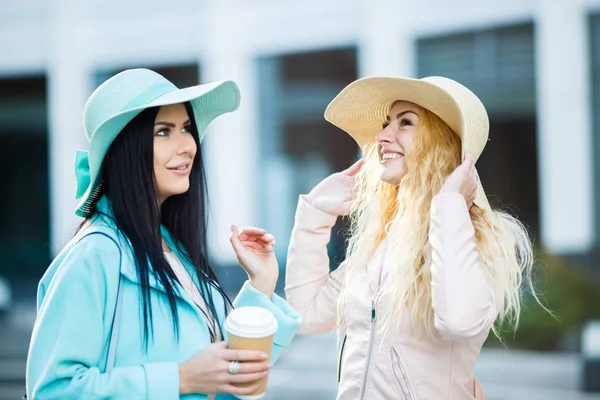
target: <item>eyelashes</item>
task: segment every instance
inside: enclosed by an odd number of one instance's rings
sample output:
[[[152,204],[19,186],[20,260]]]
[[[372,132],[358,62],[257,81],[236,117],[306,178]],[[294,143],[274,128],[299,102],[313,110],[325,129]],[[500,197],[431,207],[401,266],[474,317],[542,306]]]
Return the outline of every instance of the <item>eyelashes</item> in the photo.
[[[406,118],[401,118],[400,122],[400,126],[413,126],[413,122],[410,119]]]
[[[165,128],[160,130],[155,133],[155,136],[166,136],[170,135],[171,131],[171,129],[169,128]],[[189,125],[185,125],[182,129],[181,132],[191,133],[192,129],[192,125],[191,124],[187,124]]]
[[[414,126],[414,123],[408,118],[404,117],[399,120],[398,124],[400,127],[407,126]],[[382,129],[384,129],[388,127],[390,123],[389,121],[385,121],[382,125]]]

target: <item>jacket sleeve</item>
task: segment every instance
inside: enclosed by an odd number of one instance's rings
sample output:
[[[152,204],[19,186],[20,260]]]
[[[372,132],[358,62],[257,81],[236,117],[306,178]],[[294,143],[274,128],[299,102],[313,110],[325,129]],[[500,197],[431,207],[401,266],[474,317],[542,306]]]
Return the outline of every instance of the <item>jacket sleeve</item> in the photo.
[[[234,307],[251,306],[255,306],[264,308],[272,312],[277,320],[278,324],[278,328],[274,337],[274,342],[271,359],[273,363],[277,360],[283,348],[291,343],[301,324],[302,320],[301,316],[284,300],[275,293],[269,298],[264,294],[255,289],[247,280],[233,303]],[[228,334],[223,330],[225,335]]]
[[[317,209],[308,203],[304,196],[300,196],[288,252],[286,272],[286,285],[285,289],[287,301],[303,316],[303,323],[298,333],[303,334],[315,334],[335,330],[337,318],[337,302],[340,290],[344,277],[344,266],[340,265],[335,271],[330,273],[330,265],[327,250],[332,228],[336,222],[337,216],[325,213]]]
[[[493,324],[498,312],[497,299],[482,266],[477,252],[474,234],[475,233],[464,198],[459,193],[442,193],[433,198],[431,213],[431,222],[429,238],[432,250],[431,278],[432,282],[432,303],[434,311],[434,325],[442,337],[447,340],[464,340],[489,331]]]
[[[66,255],[47,286],[44,281],[40,285],[38,295],[38,314],[34,327],[28,357],[26,374],[28,398],[33,400],[56,399],[179,399],[179,381],[178,364],[174,362],[149,363],[135,366],[116,367],[108,373],[103,372],[107,351],[109,334],[116,301],[119,276],[119,253],[115,244],[109,239],[97,234],[83,239]]]

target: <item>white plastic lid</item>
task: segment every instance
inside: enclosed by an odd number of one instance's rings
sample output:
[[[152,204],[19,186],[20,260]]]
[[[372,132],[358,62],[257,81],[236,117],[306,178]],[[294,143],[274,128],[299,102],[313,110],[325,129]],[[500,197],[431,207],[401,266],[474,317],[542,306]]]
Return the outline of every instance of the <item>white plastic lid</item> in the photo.
[[[247,338],[260,338],[272,335],[277,331],[278,325],[276,318],[271,311],[260,307],[250,306],[235,308],[228,316],[225,322],[225,328],[228,333],[235,336]]]

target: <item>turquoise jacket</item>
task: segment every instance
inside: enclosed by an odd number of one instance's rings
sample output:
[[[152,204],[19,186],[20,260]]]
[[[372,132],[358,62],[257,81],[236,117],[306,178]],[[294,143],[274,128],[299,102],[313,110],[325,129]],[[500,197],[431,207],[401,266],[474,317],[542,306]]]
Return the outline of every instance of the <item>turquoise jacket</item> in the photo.
[[[150,275],[154,339],[149,338],[147,353],[143,346],[143,322],[140,312],[139,282],[131,249],[117,230],[112,220],[97,214],[86,227],[79,232],[54,260],[42,278],[38,289],[37,314],[28,355],[26,377],[29,400],[58,399],[133,399],[167,400],[180,398],[178,365],[210,344],[209,330],[204,316],[184,290],[176,287],[177,305],[180,323],[179,342],[176,338],[164,287]],[[254,305],[269,309],[276,316],[279,326],[274,339],[272,362],[277,359],[283,347],[290,343],[301,323],[301,317],[282,299],[274,294],[270,299],[246,282],[233,303],[235,307]],[[120,327],[114,370],[104,373],[112,321],[120,278],[124,280]],[[110,205],[105,197],[98,202],[98,210],[111,215]],[[221,326],[224,319],[224,302],[216,300],[215,304]],[[92,232],[101,232],[108,235],[121,245],[122,259],[119,271],[119,250],[111,238]],[[168,232],[163,228],[163,236],[170,248],[176,249]],[[193,267],[179,254],[180,258],[198,283]],[[180,396],[185,399],[205,399],[207,395]],[[219,395],[217,399],[233,399],[232,395]],[[215,299],[220,299],[220,295],[215,291]]]

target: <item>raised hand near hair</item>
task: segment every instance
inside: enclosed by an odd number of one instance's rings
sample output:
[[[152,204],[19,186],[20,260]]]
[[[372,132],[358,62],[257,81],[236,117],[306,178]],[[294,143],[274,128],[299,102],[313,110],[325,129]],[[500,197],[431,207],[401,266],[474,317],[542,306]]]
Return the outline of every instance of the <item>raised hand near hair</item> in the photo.
[[[244,228],[239,233],[236,226],[232,224],[231,231],[230,242],[235,252],[237,260],[240,265],[247,273],[251,284],[254,288],[264,293],[267,297],[271,296],[275,288],[279,273],[279,266],[273,248],[275,244],[275,238],[263,229],[251,227]]]
[[[235,387],[235,383],[246,383],[255,381],[267,375],[270,368],[270,364],[266,354],[258,351],[227,349],[227,342],[220,342],[209,345],[179,366],[180,382],[180,395],[225,393],[237,395],[248,395],[257,389],[259,385],[253,385],[249,387]],[[229,365],[230,361],[248,361],[239,364],[239,371],[236,375],[229,374]]]
[[[361,159],[345,170],[331,175],[323,180],[311,190],[307,197],[307,201],[313,206],[322,211],[334,215],[347,215],[355,195],[353,191],[356,174],[359,172],[363,164],[363,160]]]
[[[439,193],[450,192],[455,192],[461,194],[464,198],[469,209],[472,206],[476,196],[477,190],[477,184],[479,179],[474,164],[471,153],[468,149],[465,153],[463,162],[449,175]]]

